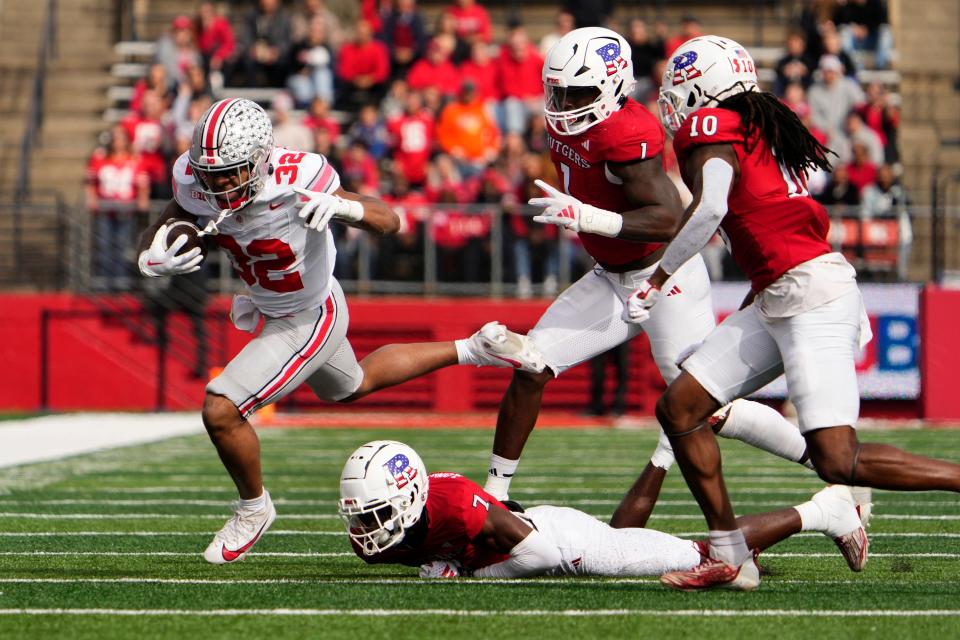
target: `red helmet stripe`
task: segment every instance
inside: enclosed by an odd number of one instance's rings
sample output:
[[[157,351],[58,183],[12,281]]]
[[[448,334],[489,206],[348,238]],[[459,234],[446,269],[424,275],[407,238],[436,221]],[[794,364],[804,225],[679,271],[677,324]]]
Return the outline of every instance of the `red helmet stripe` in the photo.
[[[210,150],[214,148],[215,137],[215,133],[220,123],[221,116],[226,112],[230,105],[234,103],[236,99],[229,99],[222,102],[213,112],[206,124],[205,149]]]

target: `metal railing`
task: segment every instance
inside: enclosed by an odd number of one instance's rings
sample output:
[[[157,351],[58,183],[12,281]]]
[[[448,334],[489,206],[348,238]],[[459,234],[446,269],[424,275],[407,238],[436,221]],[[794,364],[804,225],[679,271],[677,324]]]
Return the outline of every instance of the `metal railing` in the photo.
[[[14,191],[14,200],[19,203],[26,200],[30,194],[30,161],[32,152],[40,142],[38,136],[43,124],[44,108],[44,91],[48,59],[55,55],[57,15],[57,0],[47,0],[47,16],[41,31],[38,49],[37,66],[34,77],[25,129],[21,141],[19,170]]]

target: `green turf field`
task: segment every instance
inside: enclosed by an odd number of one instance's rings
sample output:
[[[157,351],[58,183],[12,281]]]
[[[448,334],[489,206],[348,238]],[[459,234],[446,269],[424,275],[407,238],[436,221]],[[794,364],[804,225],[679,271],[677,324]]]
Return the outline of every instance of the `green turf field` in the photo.
[[[576,637],[823,638],[945,638],[960,635],[960,554],[960,500],[948,493],[875,495],[870,563],[862,574],[851,574],[831,542],[819,534],[803,534],[760,556],[767,576],[757,593],[677,593],[662,589],[655,579],[540,579],[507,583],[476,580],[421,581],[410,568],[368,567],[352,555],[334,510],[338,476],[346,455],[358,445],[374,438],[401,439],[418,449],[430,471],[460,471],[482,483],[493,432],[472,431],[277,430],[261,431],[265,476],[278,510],[277,522],[245,562],[220,568],[207,565],[199,554],[227,517],[234,493],[210,443],[198,436],[0,471],[0,638],[318,637],[327,638],[505,638]],[[528,505],[547,503],[573,506],[601,517],[608,516],[656,443],[653,431],[553,430],[535,433],[515,481],[512,497]],[[724,443],[725,470],[738,513],[761,511],[802,502],[821,485],[812,473],[735,443]],[[676,469],[671,474],[649,526],[681,535],[697,535],[705,526]],[[865,433],[864,439],[889,442],[919,453],[960,460],[960,439],[955,431],[911,430]]]

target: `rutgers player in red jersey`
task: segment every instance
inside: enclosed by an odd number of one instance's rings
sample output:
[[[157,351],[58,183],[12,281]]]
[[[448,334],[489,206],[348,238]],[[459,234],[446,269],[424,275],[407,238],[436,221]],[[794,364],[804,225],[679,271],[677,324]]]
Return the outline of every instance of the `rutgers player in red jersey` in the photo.
[[[531,199],[530,204],[544,207],[543,213],[533,219],[577,231],[584,247],[597,262],[596,267],[561,294],[529,333],[547,367],[542,373],[516,373],[501,403],[486,490],[504,499],[527,438],[535,425],[545,384],[568,369],[646,332],[659,370],[668,384],[680,373],[675,362],[682,353],[700,343],[715,326],[708,276],[702,258],[696,254],[681,267],[665,300],[641,326],[625,321],[623,314],[627,297],[654,271],[663,253],[663,242],[672,239],[683,213],[679,195],[663,168],[662,153],[665,137],[659,122],[645,108],[627,97],[633,82],[629,44],[620,36],[607,29],[593,27],[574,30],[559,40],[548,53],[543,69],[550,154],[562,182],[563,193],[540,182],[548,197]],[[805,461],[805,445],[797,430],[777,412],[761,404],[744,401],[724,410],[714,424],[722,436],[735,438],[794,461]],[[638,501],[632,491],[615,515],[614,526],[632,526],[645,522],[652,504]],[[654,455],[652,465],[665,472],[665,465],[658,462],[670,447],[665,443]]]
[[[543,505],[523,510],[513,502],[509,507],[460,474],[443,472],[429,475],[417,452],[398,441],[373,441],[352,452],[341,473],[339,511],[344,520],[355,554],[370,564],[401,564],[420,568],[421,578],[452,578],[462,576],[497,578],[519,578],[543,574],[582,576],[654,576],[671,569],[691,569],[703,561],[704,542],[686,540],[648,528],[614,528],[585,513],[572,508]],[[852,530],[862,530],[853,495],[847,487],[833,486],[823,489],[806,502],[794,507],[740,518],[753,548],[764,549],[800,531],[818,531],[835,539]],[[865,555],[849,567],[858,572],[866,559]],[[656,501],[655,489],[645,498]]]
[[[664,124],[675,132],[674,143],[684,180],[695,196],[681,229],[667,248],[657,270],[630,298],[627,309],[631,322],[643,322],[656,311],[685,263],[720,229],[728,240],[734,259],[751,280],[752,300],[722,322],[682,365],[683,370],[657,402],[657,417],[670,439],[683,474],[702,509],[710,529],[709,557],[698,568],[663,575],[663,583],[684,590],[723,587],[748,591],[759,586],[759,574],[749,546],[737,524],[723,480],[719,451],[713,432],[699,427],[718,407],[756,391],[784,372],[814,469],[827,482],[888,489],[960,491],[960,465],[916,456],[889,446],[859,442],[854,428],[860,407],[854,360],[859,348],[871,338],[853,267],[827,243],[829,220],[824,208],[809,197],[805,184],[807,169],[829,169],[828,150],[817,142],[797,117],[772,94],[759,91],[752,58],[737,42],[714,36],[695,37],[675,51],[664,75],[659,101]],[[867,543],[854,534],[843,542],[851,555]]]
[[[391,234],[399,229],[399,218],[383,201],[343,190],[337,173],[322,155],[274,147],[270,119],[260,106],[245,99],[224,99],[212,105],[195,126],[191,148],[176,161],[173,171],[174,196],[158,222],[142,236],[139,264],[142,273],[150,277],[188,273],[199,268],[203,258],[199,246],[181,253],[186,235],[167,245],[168,223],[181,218],[196,223],[228,254],[247,294],[235,296],[230,316],[238,328],[257,334],[207,386],[202,413],[203,423],[241,497],[235,513],[203,553],[208,562],[220,564],[241,560],[276,519],[276,511],[262,480],[259,439],[247,418],[261,407],[277,401],[305,382],[322,400],[350,402],[375,391],[453,364],[542,367],[527,338],[513,334],[497,323],[489,323],[471,338],[450,342],[386,345],[358,362],[347,337],[349,313],[342,289],[333,274],[336,249],[328,224],[334,220],[374,233]]]

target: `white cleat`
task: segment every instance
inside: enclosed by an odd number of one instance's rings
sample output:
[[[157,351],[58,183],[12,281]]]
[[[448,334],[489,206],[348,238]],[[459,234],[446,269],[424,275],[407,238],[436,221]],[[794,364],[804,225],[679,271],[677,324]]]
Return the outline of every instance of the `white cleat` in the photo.
[[[226,564],[243,560],[255,544],[269,528],[276,518],[276,511],[269,495],[265,490],[266,499],[264,508],[257,510],[245,509],[238,506],[235,510],[234,515],[216,535],[204,552],[204,559],[213,564]]]
[[[852,571],[858,572],[862,570],[868,559],[869,541],[857,507],[857,503],[849,487],[842,485],[830,485],[813,496],[811,500],[820,507],[826,518],[827,524],[822,532],[834,541]]]
[[[862,526],[866,529],[869,525],[872,513],[872,489],[868,487],[850,487],[851,492],[856,504],[856,508],[860,518]]]
[[[501,323],[494,321],[486,324],[469,339],[472,344],[472,350],[482,361],[480,366],[509,367],[529,372],[536,373],[542,372],[545,366],[542,355],[528,336],[518,334],[509,330]]]

